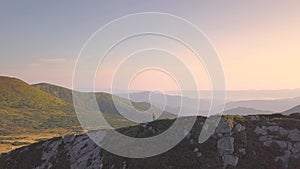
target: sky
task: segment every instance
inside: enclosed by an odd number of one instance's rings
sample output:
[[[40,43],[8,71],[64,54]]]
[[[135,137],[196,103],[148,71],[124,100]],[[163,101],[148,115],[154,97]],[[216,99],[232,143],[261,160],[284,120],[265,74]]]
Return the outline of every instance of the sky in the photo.
[[[130,0],[118,1],[90,1],[86,2],[74,0],[70,1],[21,1],[5,0],[0,2],[0,54],[1,58],[0,67],[0,75],[17,77],[29,83],[47,82],[71,88],[74,67],[80,50],[89,37],[97,30],[109,22],[125,15],[143,12],[160,12],[172,14],[186,19],[198,27],[208,38],[215,48],[223,67],[227,90],[272,89],[292,89],[300,87],[300,69],[298,65],[300,61],[300,1],[296,0],[282,1],[283,0],[221,1],[212,0],[208,1],[179,1],[169,0],[161,1],[157,0],[149,1]],[[178,86],[172,77],[159,71],[147,70],[135,76],[127,87],[133,90],[177,90]],[[149,42],[156,45],[165,47],[172,51],[178,52],[189,68],[194,70],[196,80],[200,89],[210,89],[211,85],[203,64],[193,61],[192,54],[173,42],[149,37]],[[106,80],[113,76],[113,69],[108,62],[97,75],[96,88],[110,88],[110,81]],[[115,52],[116,55],[121,56],[124,49]],[[137,40],[129,43],[132,45],[139,44]],[[116,85],[116,88],[121,88],[127,84]],[[178,79],[185,79],[184,75],[179,75]],[[81,88],[88,88],[83,82]],[[133,64],[142,64],[142,60]],[[109,59],[117,64],[117,60]],[[135,66],[131,65],[128,69]]]

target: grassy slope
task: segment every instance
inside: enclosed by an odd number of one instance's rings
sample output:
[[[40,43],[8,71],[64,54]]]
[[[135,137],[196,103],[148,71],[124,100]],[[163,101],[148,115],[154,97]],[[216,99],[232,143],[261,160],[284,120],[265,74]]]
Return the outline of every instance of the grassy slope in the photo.
[[[69,104],[62,100],[38,89],[33,87],[26,83],[18,79],[5,77],[0,77],[0,115],[1,117],[0,122],[0,126],[1,130],[6,129],[10,130],[17,129],[22,131],[22,128],[35,129],[41,128],[64,127],[72,127],[76,123],[76,119],[73,112],[73,107]],[[60,124],[57,122],[64,122],[64,124]]]
[[[8,151],[15,148],[33,143],[42,139],[46,139],[61,135],[68,134],[73,132],[80,133],[82,130],[72,104],[70,104],[72,94],[70,90],[56,86],[52,86],[51,92],[63,92],[59,95],[55,95],[50,92],[45,92],[36,87],[34,87],[18,79],[6,77],[0,77],[0,153]],[[114,115],[109,114],[105,114],[105,117],[113,127],[117,128],[132,125],[132,123]]]
[[[142,111],[148,110],[150,108],[150,104],[145,102],[128,102],[128,100],[124,98],[116,96],[113,97],[111,94],[100,92],[96,93],[95,94],[95,98],[96,97],[99,108],[103,113],[108,114],[116,115],[120,115],[119,111],[116,108],[114,103],[118,103],[122,109],[122,111],[131,112],[135,112],[135,109]],[[58,86],[57,86],[50,84],[45,83],[42,83],[33,85],[35,87],[46,92],[59,98],[73,105],[72,90]],[[93,105],[85,105],[90,102],[84,100],[77,100],[76,104],[80,107],[85,107],[85,109],[89,109]],[[162,118],[175,118],[173,117],[175,116],[170,113],[166,112],[165,111],[161,117]],[[87,97],[93,95],[94,93],[80,93]],[[154,107],[152,111],[160,112],[160,110]],[[132,107],[133,104],[134,108]]]
[[[71,105],[65,101],[31,86],[28,84],[16,78],[0,77],[0,153],[8,151],[12,149],[38,141],[42,139],[52,138],[54,136],[66,134],[74,131],[79,132],[81,131],[78,121]]]
[[[73,132],[83,132],[77,118],[73,105],[72,91],[62,87],[44,83],[31,86],[19,79],[0,76],[0,153],[9,151],[9,150],[35,142],[41,139],[45,139]],[[97,101],[100,109],[104,114],[105,119],[115,128],[120,128],[136,124],[121,117],[118,111],[114,105],[112,95],[105,93],[96,93]],[[121,106],[123,111],[131,112],[132,110],[127,100],[116,96],[116,100]],[[149,103],[132,103],[138,110],[145,110],[149,108]],[[86,105],[84,100],[78,104],[86,109],[93,106]],[[168,113],[164,113],[164,117],[170,117]],[[103,127],[101,126],[97,126],[98,129]],[[84,93],[89,95],[92,93]]]

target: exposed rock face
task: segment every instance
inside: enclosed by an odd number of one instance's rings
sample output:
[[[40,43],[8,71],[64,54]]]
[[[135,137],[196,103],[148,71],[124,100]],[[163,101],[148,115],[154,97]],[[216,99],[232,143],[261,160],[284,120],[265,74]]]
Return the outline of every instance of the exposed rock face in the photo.
[[[263,146],[272,148],[270,147],[276,146],[275,149],[277,149],[281,152],[284,152],[280,155],[275,157],[274,161],[283,163],[283,168],[288,168],[290,159],[298,159],[300,155],[299,150],[300,152],[300,146],[299,148],[300,140],[300,133],[298,129],[286,129],[273,123],[269,123],[272,125],[270,126],[265,126],[259,127],[258,125],[254,131],[256,134],[260,136],[258,141],[262,142]]]
[[[298,121],[294,120],[289,121],[281,126],[281,121],[272,120],[268,121],[269,117],[265,119],[262,117],[255,116],[255,120],[249,116],[245,121],[235,120],[233,125],[229,125],[223,117],[212,138],[201,144],[197,142],[203,123],[203,119],[198,119],[197,123],[191,131],[183,130],[179,132],[187,136],[179,144],[169,151],[157,156],[143,159],[131,159],[115,155],[107,152],[97,145],[86,135],[70,135],[60,138],[56,138],[18,149],[7,154],[0,155],[0,169],[33,169],[62,169],[66,168],[75,169],[100,169],[112,168],[119,169],[129,169],[176,168],[189,168],[193,169],[204,168],[212,169],[229,168],[247,169],[260,168],[269,168],[284,169],[289,168],[296,169],[300,167],[300,151],[299,130]],[[158,122],[154,124],[150,123],[124,129],[125,133],[132,133],[133,136],[153,136],[166,129],[165,122]]]

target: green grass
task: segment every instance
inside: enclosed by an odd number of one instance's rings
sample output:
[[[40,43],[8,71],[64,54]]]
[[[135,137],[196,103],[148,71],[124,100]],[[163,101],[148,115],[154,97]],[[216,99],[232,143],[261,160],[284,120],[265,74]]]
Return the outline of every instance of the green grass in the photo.
[[[24,145],[30,144],[40,140],[48,139],[54,136],[60,136],[69,133],[80,133],[83,131],[77,118],[72,102],[72,91],[61,87],[45,84],[41,84],[37,86],[32,86],[18,79],[0,76],[0,134],[1,138],[0,147],[0,153],[6,152]],[[113,106],[112,95],[103,93],[97,95],[99,100],[104,107],[107,114],[104,114],[105,119],[115,128],[119,128],[134,125],[135,123],[115,115],[119,114]],[[102,126],[96,126],[98,130]]]

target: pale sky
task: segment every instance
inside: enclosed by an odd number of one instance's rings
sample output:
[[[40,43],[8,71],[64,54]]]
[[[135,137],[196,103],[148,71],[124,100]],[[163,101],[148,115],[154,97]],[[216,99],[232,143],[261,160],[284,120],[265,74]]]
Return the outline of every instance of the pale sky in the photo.
[[[176,1],[172,0],[164,1],[155,0],[151,1],[91,1],[87,3],[82,3],[83,1],[37,1],[8,1],[0,1],[0,54],[1,58],[0,67],[0,75],[17,77],[29,83],[47,82],[68,87],[72,87],[72,78],[75,61],[81,48],[87,39],[99,28],[109,22],[122,16],[139,12],[166,12],[187,19],[201,29],[213,44],[223,65],[227,90],[264,89],[287,89],[300,88],[299,68],[300,58],[300,1],[296,0],[281,1],[283,0],[219,1],[212,0],[206,1]],[[171,78],[164,74],[151,70],[140,74],[130,83],[130,88],[135,90],[152,89],[160,88],[164,90],[176,90],[177,86]],[[200,89],[210,89],[209,79],[200,63],[193,61],[191,54],[172,42],[160,40],[157,44],[179,53],[192,70],[198,73],[195,78],[200,85]],[[109,83],[104,80],[111,78],[113,72],[108,63],[105,69],[98,74],[97,84],[99,88],[110,88]],[[86,87],[83,82],[82,88]]]

